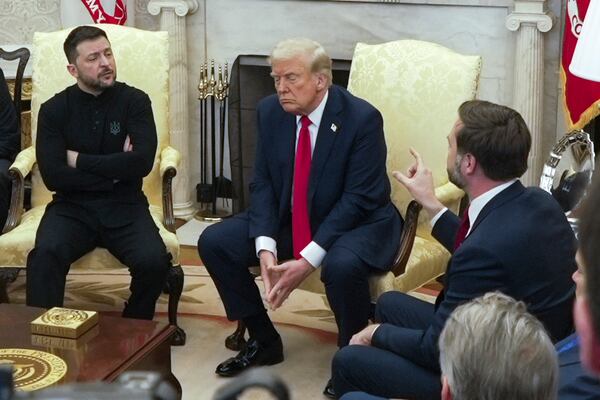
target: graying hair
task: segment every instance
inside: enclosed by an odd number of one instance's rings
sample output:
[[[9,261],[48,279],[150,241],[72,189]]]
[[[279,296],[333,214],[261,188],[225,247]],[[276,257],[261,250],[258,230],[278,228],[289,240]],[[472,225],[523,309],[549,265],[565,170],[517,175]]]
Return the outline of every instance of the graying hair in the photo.
[[[275,61],[289,60],[297,57],[306,56],[308,60],[311,73],[322,73],[326,78],[329,87],[332,83],[332,63],[331,59],[322,46],[318,42],[305,38],[294,38],[281,41],[273,49],[269,58],[270,65]]]
[[[558,363],[554,347],[542,324],[533,316],[527,312],[525,304],[501,293],[497,292],[486,294],[455,309],[448,319],[439,339],[441,371],[448,381],[453,400],[556,400],[558,372]]]

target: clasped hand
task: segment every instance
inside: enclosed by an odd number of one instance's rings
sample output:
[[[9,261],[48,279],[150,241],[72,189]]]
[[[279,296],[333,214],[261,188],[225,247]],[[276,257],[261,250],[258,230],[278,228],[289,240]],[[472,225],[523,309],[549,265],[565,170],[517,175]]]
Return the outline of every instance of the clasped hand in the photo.
[[[279,308],[288,297],[290,293],[300,285],[300,284],[314,269],[311,264],[303,258],[296,260],[291,260],[278,265],[275,256],[269,251],[264,250],[259,253],[260,258],[261,276],[264,284],[266,300],[272,310]]]

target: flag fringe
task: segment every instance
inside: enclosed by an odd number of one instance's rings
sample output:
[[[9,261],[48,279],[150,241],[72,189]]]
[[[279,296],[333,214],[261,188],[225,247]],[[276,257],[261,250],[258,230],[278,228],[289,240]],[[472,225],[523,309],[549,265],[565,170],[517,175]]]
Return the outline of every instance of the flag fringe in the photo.
[[[600,99],[591,104],[584,112],[583,111],[576,122],[571,119],[571,115],[567,105],[566,96],[566,73],[562,64],[560,69],[561,73],[562,91],[562,99],[563,109],[566,116],[567,126],[568,131],[570,131],[578,129],[582,129],[595,118],[600,114]]]

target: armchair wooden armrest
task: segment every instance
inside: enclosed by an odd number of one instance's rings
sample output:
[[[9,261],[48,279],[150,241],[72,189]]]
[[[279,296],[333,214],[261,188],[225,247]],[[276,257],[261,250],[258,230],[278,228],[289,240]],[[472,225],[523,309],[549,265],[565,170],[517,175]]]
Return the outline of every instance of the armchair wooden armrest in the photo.
[[[407,207],[402,233],[401,235],[399,248],[394,260],[393,266],[391,270],[394,276],[398,276],[405,272],[406,267],[414,242],[418,223],[419,213],[422,208],[421,204],[414,200],[412,200]]]
[[[160,163],[160,172],[162,179],[162,199],[164,226],[171,232],[175,233],[175,221],[173,208],[172,187],[172,181],[177,173],[177,167],[181,158],[179,151],[167,145],[161,152]]]
[[[23,212],[24,196],[24,179],[31,171],[36,161],[35,148],[31,146],[18,154],[13,163],[9,169],[9,173],[12,183],[10,206],[6,222],[3,228],[2,233],[8,232],[15,228],[19,223]]]

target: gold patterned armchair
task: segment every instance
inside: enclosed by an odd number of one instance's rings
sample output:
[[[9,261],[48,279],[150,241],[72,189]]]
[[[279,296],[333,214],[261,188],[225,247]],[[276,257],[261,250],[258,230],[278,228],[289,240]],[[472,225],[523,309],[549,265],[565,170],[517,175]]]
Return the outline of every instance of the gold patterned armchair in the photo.
[[[177,308],[183,287],[183,274],[179,261],[179,245],[175,232],[171,188],[181,153],[169,146],[169,127],[168,118],[169,96],[168,78],[169,74],[169,45],[167,32],[150,32],[127,27],[106,24],[101,26],[107,33],[115,55],[119,79],[146,92],[151,99],[158,137],[158,144],[153,169],[144,180],[143,190],[150,204],[150,211],[168,250],[172,256],[172,265],[165,288],[169,295],[169,323],[177,326]],[[3,295],[7,302],[6,285],[15,279],[19,269],[25,268],[28,253],[33,248],[37,229],[45,208],[52,195],[43,184],[36,162],[34,145],[20,152],[10,169],[13,186],[9,218],[0,237],[0,299]],[[67,63],[62,48],[63,43],[70,29],[47,33],[35,33],[33,41],[32,96],[32,139],[35,144],[38,111],[42,103],[74,82],[65,67]],[[70,268],[109,272],[114,269],[126,268],[104,248],[97,248],[75,262]],[[23,179],[31,173],[31,209],[23,212]],[[180,345],[185,344],[185,333],[179,327],[172,343]]]
[[[454,212],[458,211],[464,192],[448,181],[446,166],[448,144],[446,138],[458,116],[457,111],[460,104],[476,97],[482,57],[462,55],[440,45],[428,42],[413,40],[399,40],[376,45],[357,44],[353,57],[348,86],[348,90],[357,96],[365,99],[379,109],[383,116],[386,141],[388,149],[387,166],[388,171],[398,170],[405,171],[414,161],[409,152],[409,147],[414,147],[422,156],[432,171],[437,197]],[[385,277],[373,282],[372,294],[393,290],[409,292],[444,274],[450,254],[431,235],[430,220],[423,211],[420,216],[412,251],[404,268],[396,268]],[[392,198],[399,210],[405,210],[412,199],[406,189],[392,178]]]

